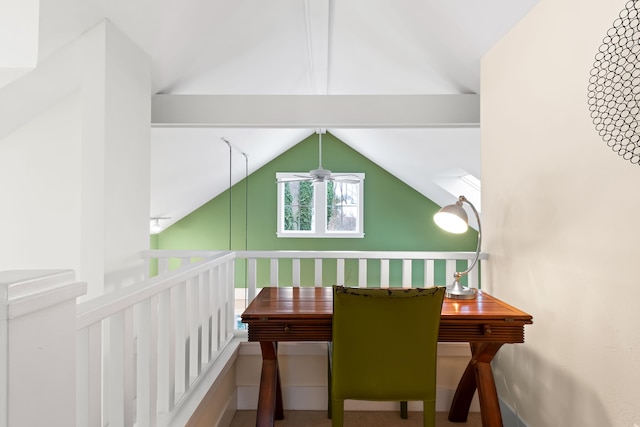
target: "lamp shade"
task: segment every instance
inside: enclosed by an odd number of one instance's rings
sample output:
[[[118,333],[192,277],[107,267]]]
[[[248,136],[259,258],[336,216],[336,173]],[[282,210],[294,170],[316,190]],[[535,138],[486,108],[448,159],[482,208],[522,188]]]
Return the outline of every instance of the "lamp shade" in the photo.
[[[466,232],[468,228],[468,217],[461,203],[459,201],[458,203],[445,206],[440,209],[434,216],[434,220],[437,225],[444,230],[452,233],[459,234]]]
[[[159,219],[155,219],[151,221],[150,230],[152,234],[156,234],[161,232],[162,230],[162,228],[160,224],[159,223]]]
[[[157,234],[164,230],[163,229],[162,225],[160,224],[160,220],[167,220],[171,218],[169,217],[153,217],[151,218],[150,219],[150,233],[153,234]]]

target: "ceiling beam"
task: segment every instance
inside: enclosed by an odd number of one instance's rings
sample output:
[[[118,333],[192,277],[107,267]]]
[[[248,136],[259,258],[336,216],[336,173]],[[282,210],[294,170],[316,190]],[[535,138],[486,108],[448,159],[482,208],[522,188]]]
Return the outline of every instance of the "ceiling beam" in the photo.
[[[159,94],[152,97],[152,127],[165,127],[300,128],[419,128],[442,127],[478,127],[480,118],[480,97],[475,94],[433,95],[181,95]]]

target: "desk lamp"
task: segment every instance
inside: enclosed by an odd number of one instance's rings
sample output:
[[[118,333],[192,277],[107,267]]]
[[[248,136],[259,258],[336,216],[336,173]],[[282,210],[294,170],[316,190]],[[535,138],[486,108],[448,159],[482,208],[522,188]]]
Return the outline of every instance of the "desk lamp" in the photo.
[[[434,216],[434,220],[437,225],[444,230],[452,233],[459,234],[466,232],[468,228],[468,217],[463,207],[463,203],[467,203],[473,211],[476,217],[478,225],[478,242],[475,257],[471,265],[468,269],[462,272],[455,272],[453,285],[447,286],[445,297],[455,299],[472,299],[476,298],[476,290],[462,286],[460,282],[461,277],[469,273],[474,267],[478,260],[481,246],[481,228],[479,214],[474,206],[465,196],[461,195],[456,203],[442,207]]]

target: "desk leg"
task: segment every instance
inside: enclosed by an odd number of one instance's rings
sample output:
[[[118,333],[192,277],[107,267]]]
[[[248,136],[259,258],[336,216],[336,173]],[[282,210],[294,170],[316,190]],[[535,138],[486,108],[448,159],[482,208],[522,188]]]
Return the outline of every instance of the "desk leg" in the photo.
[[[490,362],[502,345],[502,343],[471,343],[472,357],[460,381],[454,396],[448,419],[452,422],[466,422],[471,402],[477,388],[478,392],[482,423],[483,427],[503,427],[496,387]]]
[[[277,357],[277,343],[273,342],[266,342],[261,341],[260,343],[263,361],[261,374],[257,412],[256,427],[274,427],[274,419],[284,419],[281,388]]]

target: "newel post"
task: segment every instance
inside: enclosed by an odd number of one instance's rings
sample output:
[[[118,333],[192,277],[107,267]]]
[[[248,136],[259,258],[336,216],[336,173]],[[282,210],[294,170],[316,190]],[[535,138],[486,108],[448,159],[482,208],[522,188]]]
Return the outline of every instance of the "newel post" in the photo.
[[[77,282],[73,270],[15,270],[0,272],[0,427],[31,427],[36,426],[75,427],[76,419],[76,298],[86,293],[86,284]]]

